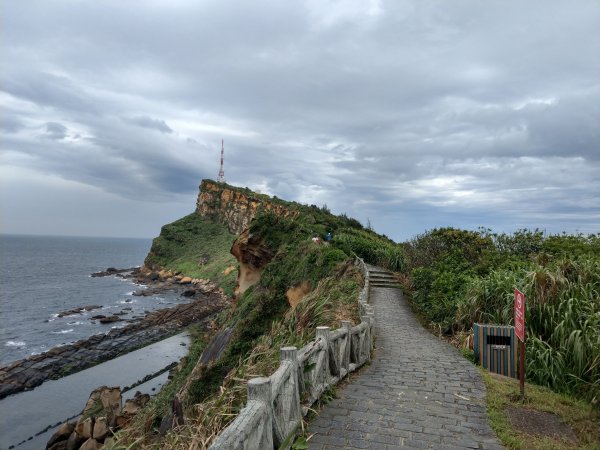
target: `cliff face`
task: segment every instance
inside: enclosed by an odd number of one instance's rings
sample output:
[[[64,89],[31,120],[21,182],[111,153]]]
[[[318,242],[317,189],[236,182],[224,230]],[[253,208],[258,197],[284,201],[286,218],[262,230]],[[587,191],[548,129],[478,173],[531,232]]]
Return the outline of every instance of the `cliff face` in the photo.
[[[231,249],[231,253],[239,263],[235,295],[238,296],[259,280],[263,269],[273,257],[273,251],[265,245],[260,236],[250,234],[249,229],[250,223],[260,208],[271,211],[280,216],[289,217],[297,216],[298,212],[289,208],[284,202],[279,203],[266,195],[257,194],[247,189],[243,189],[208,180],[202,180],[200,187],[200,193],[197,200],[196,211],[199,215],[226,226],[230,232],[239,235]]]
[[[241,234],[243,230],[247,228],[251,221],[255,216],[259,207],[275,212],[277,215],[288,216],[292,216],[298,214],[283,205],[274,203],[267,197],[261,198],[255,195],[252,191],[232,187],[209,180],[202,180],[200,187],[200,193],[197,200],[196,209],[197,213],[201,216],[210,218],[217,222],[227,226],[230,232],[236,234]]]

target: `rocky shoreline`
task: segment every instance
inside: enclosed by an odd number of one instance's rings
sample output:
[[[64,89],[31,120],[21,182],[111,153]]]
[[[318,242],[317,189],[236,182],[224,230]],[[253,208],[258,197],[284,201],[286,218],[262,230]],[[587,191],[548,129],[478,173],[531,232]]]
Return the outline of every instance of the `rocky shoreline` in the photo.
[[[218,287],[206,280],[200,280],[182,277],[168,272],[153,272],[143,269],[109,269],[91,276],[116,276],[133,279],[137,283],[147,287],[135,292],[134,295],[153,295],[160,292],[175,291],[190,299],[190,302],[173,307],[157,310],[121,328],[114,328],[103,334],[97,334],[85,339],[66,345],[55,347],[46,352],[16,361],[0,368],[0,399],[16,393],[35,388],[48,379],[57,379],[119,356],[177,333],[184,327],[195,322],[208,322],[211,316],[226,307],[229,300]],[[101,318],[110,322],[121,320],[116,314],[115,317]],[[90,308],[85,306],[65,313],[69,313]]]

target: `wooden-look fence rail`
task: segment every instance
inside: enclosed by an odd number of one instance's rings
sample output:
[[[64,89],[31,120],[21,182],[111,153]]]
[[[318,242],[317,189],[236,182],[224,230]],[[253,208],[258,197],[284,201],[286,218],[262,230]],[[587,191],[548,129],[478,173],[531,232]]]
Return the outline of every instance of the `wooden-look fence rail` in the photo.
[[[349,321],[342,321],[341,328],[332,331],[329,327],[317,327],[315,339],[300,349],[293,347],[282,347],[280,355],[281,362],[279,367],[271,376],[249,379],[247,386],[247,403],[233,422],[220,433],[208,450],[257,450],[289,448],[303,417],[308,411],[310,406],[322,395],[325,390],[361,366],[370,359],[373,346],[374,321],[372,307],[368,304],[369,290],[369,271],[363,260],[357,257],[356,262],[363,274],[365,282],[358,299],[361,323],[355,326]]]

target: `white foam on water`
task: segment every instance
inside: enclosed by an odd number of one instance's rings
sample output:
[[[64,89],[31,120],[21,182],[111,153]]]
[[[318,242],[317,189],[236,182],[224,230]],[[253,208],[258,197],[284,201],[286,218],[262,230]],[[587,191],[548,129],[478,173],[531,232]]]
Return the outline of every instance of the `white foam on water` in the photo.
[[[57,331],[53,331],[50,333],[55,334],[64,334],[69,333],[75,331],[72,329],[66,329],[64,330]]]
[[[22,341],[7,341],[5,344],[5,346],[10,347],[26,347],[26,342]]]

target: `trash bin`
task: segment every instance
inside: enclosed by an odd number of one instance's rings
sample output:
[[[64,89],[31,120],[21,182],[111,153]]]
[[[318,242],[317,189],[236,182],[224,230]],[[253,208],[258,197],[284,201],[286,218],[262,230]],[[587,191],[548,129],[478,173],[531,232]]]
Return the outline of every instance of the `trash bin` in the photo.
[[[484,324],[473,324],[474,340],[474,351],[475,361],[491,372],[497,373],[505,376],[517,378],[517,361],[516,338],[513,326],[504,326]]]

